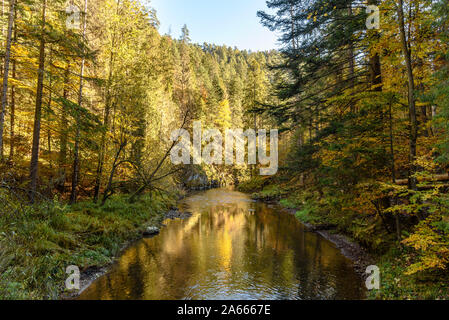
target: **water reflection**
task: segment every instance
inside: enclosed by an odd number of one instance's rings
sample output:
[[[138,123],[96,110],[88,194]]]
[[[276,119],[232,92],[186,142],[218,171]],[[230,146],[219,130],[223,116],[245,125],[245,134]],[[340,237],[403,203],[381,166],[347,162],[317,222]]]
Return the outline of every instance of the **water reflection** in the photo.
[[[142,240],[125,252],[111,272],[98,280],[82,294],[81,299],[146,299],[151,300],[180,299],[359,299],[364,297],[361,280],[354,272],[351,262],[342,256],[334,245],[318,235],[306,232],[301,224],[292,216],[281,212],[280,208],[253,202],[244,194],[223,189],[206,191],[186,199],[182,206],[195,214],[188,220],[166,221],[167,226],[158,237]]]

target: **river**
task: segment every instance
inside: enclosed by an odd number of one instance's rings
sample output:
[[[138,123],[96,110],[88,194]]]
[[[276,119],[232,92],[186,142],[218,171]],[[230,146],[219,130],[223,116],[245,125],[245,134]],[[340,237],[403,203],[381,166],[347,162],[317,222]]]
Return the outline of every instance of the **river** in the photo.
[[[107,274],[97,280],[79,296],[83,300],[135,299],[154,300],[183,299],[204,300],[249,300],[362,299],[366,296],[361,278],[355,273],[352,262],[344,257],[333,244],[317,234],[306,231],[305,227],[293,216],[274,205],[269,205],[251,200],[248,195],[225,189],[215,189],[191,195],[180,204],[180,209],[194,213],[191,218],[184,220],[167,220],[159,236],[141,240],[127,249]]]

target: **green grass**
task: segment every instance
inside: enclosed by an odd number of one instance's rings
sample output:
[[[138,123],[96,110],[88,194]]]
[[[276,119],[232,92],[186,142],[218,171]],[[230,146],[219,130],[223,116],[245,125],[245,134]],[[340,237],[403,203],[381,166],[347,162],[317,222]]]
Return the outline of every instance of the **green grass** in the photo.
[[[286,199],[282,199],[280,202],[280,204],[284,207],[289,209],[293,209],[297,208],[303,204],[299,201],[295,201],[294,199],[288,198]]]
[[[310,223],[314,220],[314,217],[311,216],[311,212],[310,208],[307,208],[300,211],[297,211],[296,214],[297,220],[298,218],[301,222]]]
[[[64,272],[68,265],[77,265],[81,270],[91,267],[100,267],[110,264],[112,260],[120,251],[125,242],[138,238],[146,225],[160,225],[163,219],[164,212],[175,203],[174,198],[151,197],[146,195],[133,204],[128,203],[126,197],[122,196],[113,197],[104,207],[88,202],[80,203],[71,207],[57,203],[49,203],[38,206],[24,206],[19,215],[14,216],[2,215],[0,219],[0,299],[57,299],[64,288],[65,279],[69,276]]]
[[[246,181],[240,183],[237,188],[240,192],[252,193],[253,192],[258,192],[262,190],[267,182],[267,179],[260,176],[256,176],[256,177],[250,179]]]
[[[379,257],[377,265],[380,269],[381,281],[381,285],[380,290],[374,290],[370,292],[369,299],[396,300],[449,300],[449,276],[447,272],[423,272],[419,274],[411,275],[404,274],[408,266],[409,253],[406,248],[401,249],[393,248],[387,253]]]
[[[274,200],[281,199],[282,197],[285,193],[286,192],[279,187],[280,186],[274,185],[269,185],[264,187],[262,191],[253,193],[252,196],[253,199],[264,200]]]

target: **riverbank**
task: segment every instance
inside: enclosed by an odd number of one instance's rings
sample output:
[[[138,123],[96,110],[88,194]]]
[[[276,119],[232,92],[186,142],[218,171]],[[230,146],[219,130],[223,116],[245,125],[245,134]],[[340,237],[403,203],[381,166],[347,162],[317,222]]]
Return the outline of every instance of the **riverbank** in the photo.
[[[135,238],[131,240],[125,242],[122,246],[121,250],[113,257],[111,262],[106,266],[93,266],[86,270],[81,273],[80,282],[80,290],[73,291],[69,292],[64,292],[60,295],[62,300],[72,300],[77,298],[97,280],[101,277],[108,273],[117,261],[122,255],[125,251],[136,243],[144,238],[152,238],[158,236],[161,228],[166,227],[162,222],[158,227],[154,226],[148,227],[155,230],[148,233],[145,229]],[[173,208],[171,210],[165,213],[163,219],[164,221],[170,219],[174,220],[177,219],[186,219],[191,218],[192,214],[188,212],[182,212],[177,209]]]
[[[71,265],[78,266],[82,274],[82,286],[87,286],[92,280],[103,274],[127,245],[141,238],[145,230],[151,226],[161,226],[166,214],[176,205],[179,195],[145,195],[135,202],[130,204],[126,196],[118,196],[111,198],[104,207],[87,201],[71,206],[55,202],[32,206],[21,205],[20,215],[12,217],[0,216],[0,299],[59,299],[70,293],[65,292],[66,268]]]
[[[298,218],[308,231],[317,233],[327,240],[331,242],[341,251],[344,256],[353,262],[355,271],[364,279],[367,279],[366,268],[374,264],[375,259],[370,253],[358,243],[346,235],[337,232],[337,225],[328,223],[316,221],[310,218],[309,212],[303,210],[304,208],[297,207],[298,203],[289,199],[289,193],[275,185],[268,185],[261,189],[255,185],[249,184],[240,187],[241,191],[251,194],[251,188],[255,188],[256,192],[252,192],[252,199],[269,203],[275,203],[285,208],[286,211]]]
[[[394,234],[388,234],[378,226],[377,229],[368,229],[369,224],[364,222],[365,217],[351,212],[340,213],[340,209],[334,199],[323,199],[317,194],[304,190],[295,189],[290,186],[282,186],[269,180],[255,179],[239,186],[240,191],[252,194],[252,198],[259,201],[274,202],[278,203],[285,208],[305,225],[310,232],[316,232],[335,244],[347,258],[353,261],[356,272],[366,279],[365,271],[367,266],[374,265],[379,267],[381,274],[381,290],[374,290],[368,293],[368,299],[405,300],[409,299],[418,300],[449,300],[449,276],[447,272],[440,272],[436,273],[424,272],[410,275],[407,271],[413,254],[413,250],[398,243]]]
[[[301,221],[302,224],[307,228],[309,232],[314,232],[320,235],[327,240],[333,243],[341,252],[344,256],[353,262],[356,273],[360,275],[364,281],[369,276],[366,272],[368,266],[375,264],[375,258],[367,252],[367,250],[346,235],[335,233],[335,229],[334,226],[323,224],[314,224]],[[296,216],[296,214],[299,210],[299,208],[294,209],[286,207],[286,210],[291,214]],[[277,203],[282,206],[280,202]]]
[[[299,219],[302,224],[306,227],[308,232],[313,232],[318,234],[335,245],[347,259],[351,260],[354,266],[355,272],[364,280],[366,280],[368,275],[366,272],[368,266],[375,264],[375,258],[367,252],[367,250],[346,235],[340,234],[335,232],[335,226],[327,224],[315,224]],[[293,208],[272,197],[265,198],[261,197],[253,197],[253,199],[267,203],[273,203],[282,206],[288,213],[297,217],[298,218],[297,213],[301,210],[298,208]]]

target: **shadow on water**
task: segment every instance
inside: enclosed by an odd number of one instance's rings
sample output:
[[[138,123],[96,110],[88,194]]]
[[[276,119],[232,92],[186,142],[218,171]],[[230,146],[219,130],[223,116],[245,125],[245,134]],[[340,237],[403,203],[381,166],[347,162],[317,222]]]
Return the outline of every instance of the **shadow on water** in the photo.
[[[239,299],[243,300],[264,299],[272,300],[277,299],[287,300],[298,299],[362,299],[365,295],[361,278],[354,272],[351,261],[345,258],[333,244],[316,234],[305,231],[304,226],[291,215],[284,213],[281,208],[251,201],[247,195],[223,189],[217,189],[200,193],[190,197],[181,204],[182,208],[195,214],[188,220],[167,221],[166,226],[158,237],[142,240],[126,250],[110,272],[96,281],[81,295],[80,299],[142,299],[153,300],[176,299],[212,300],[219,299]]]

